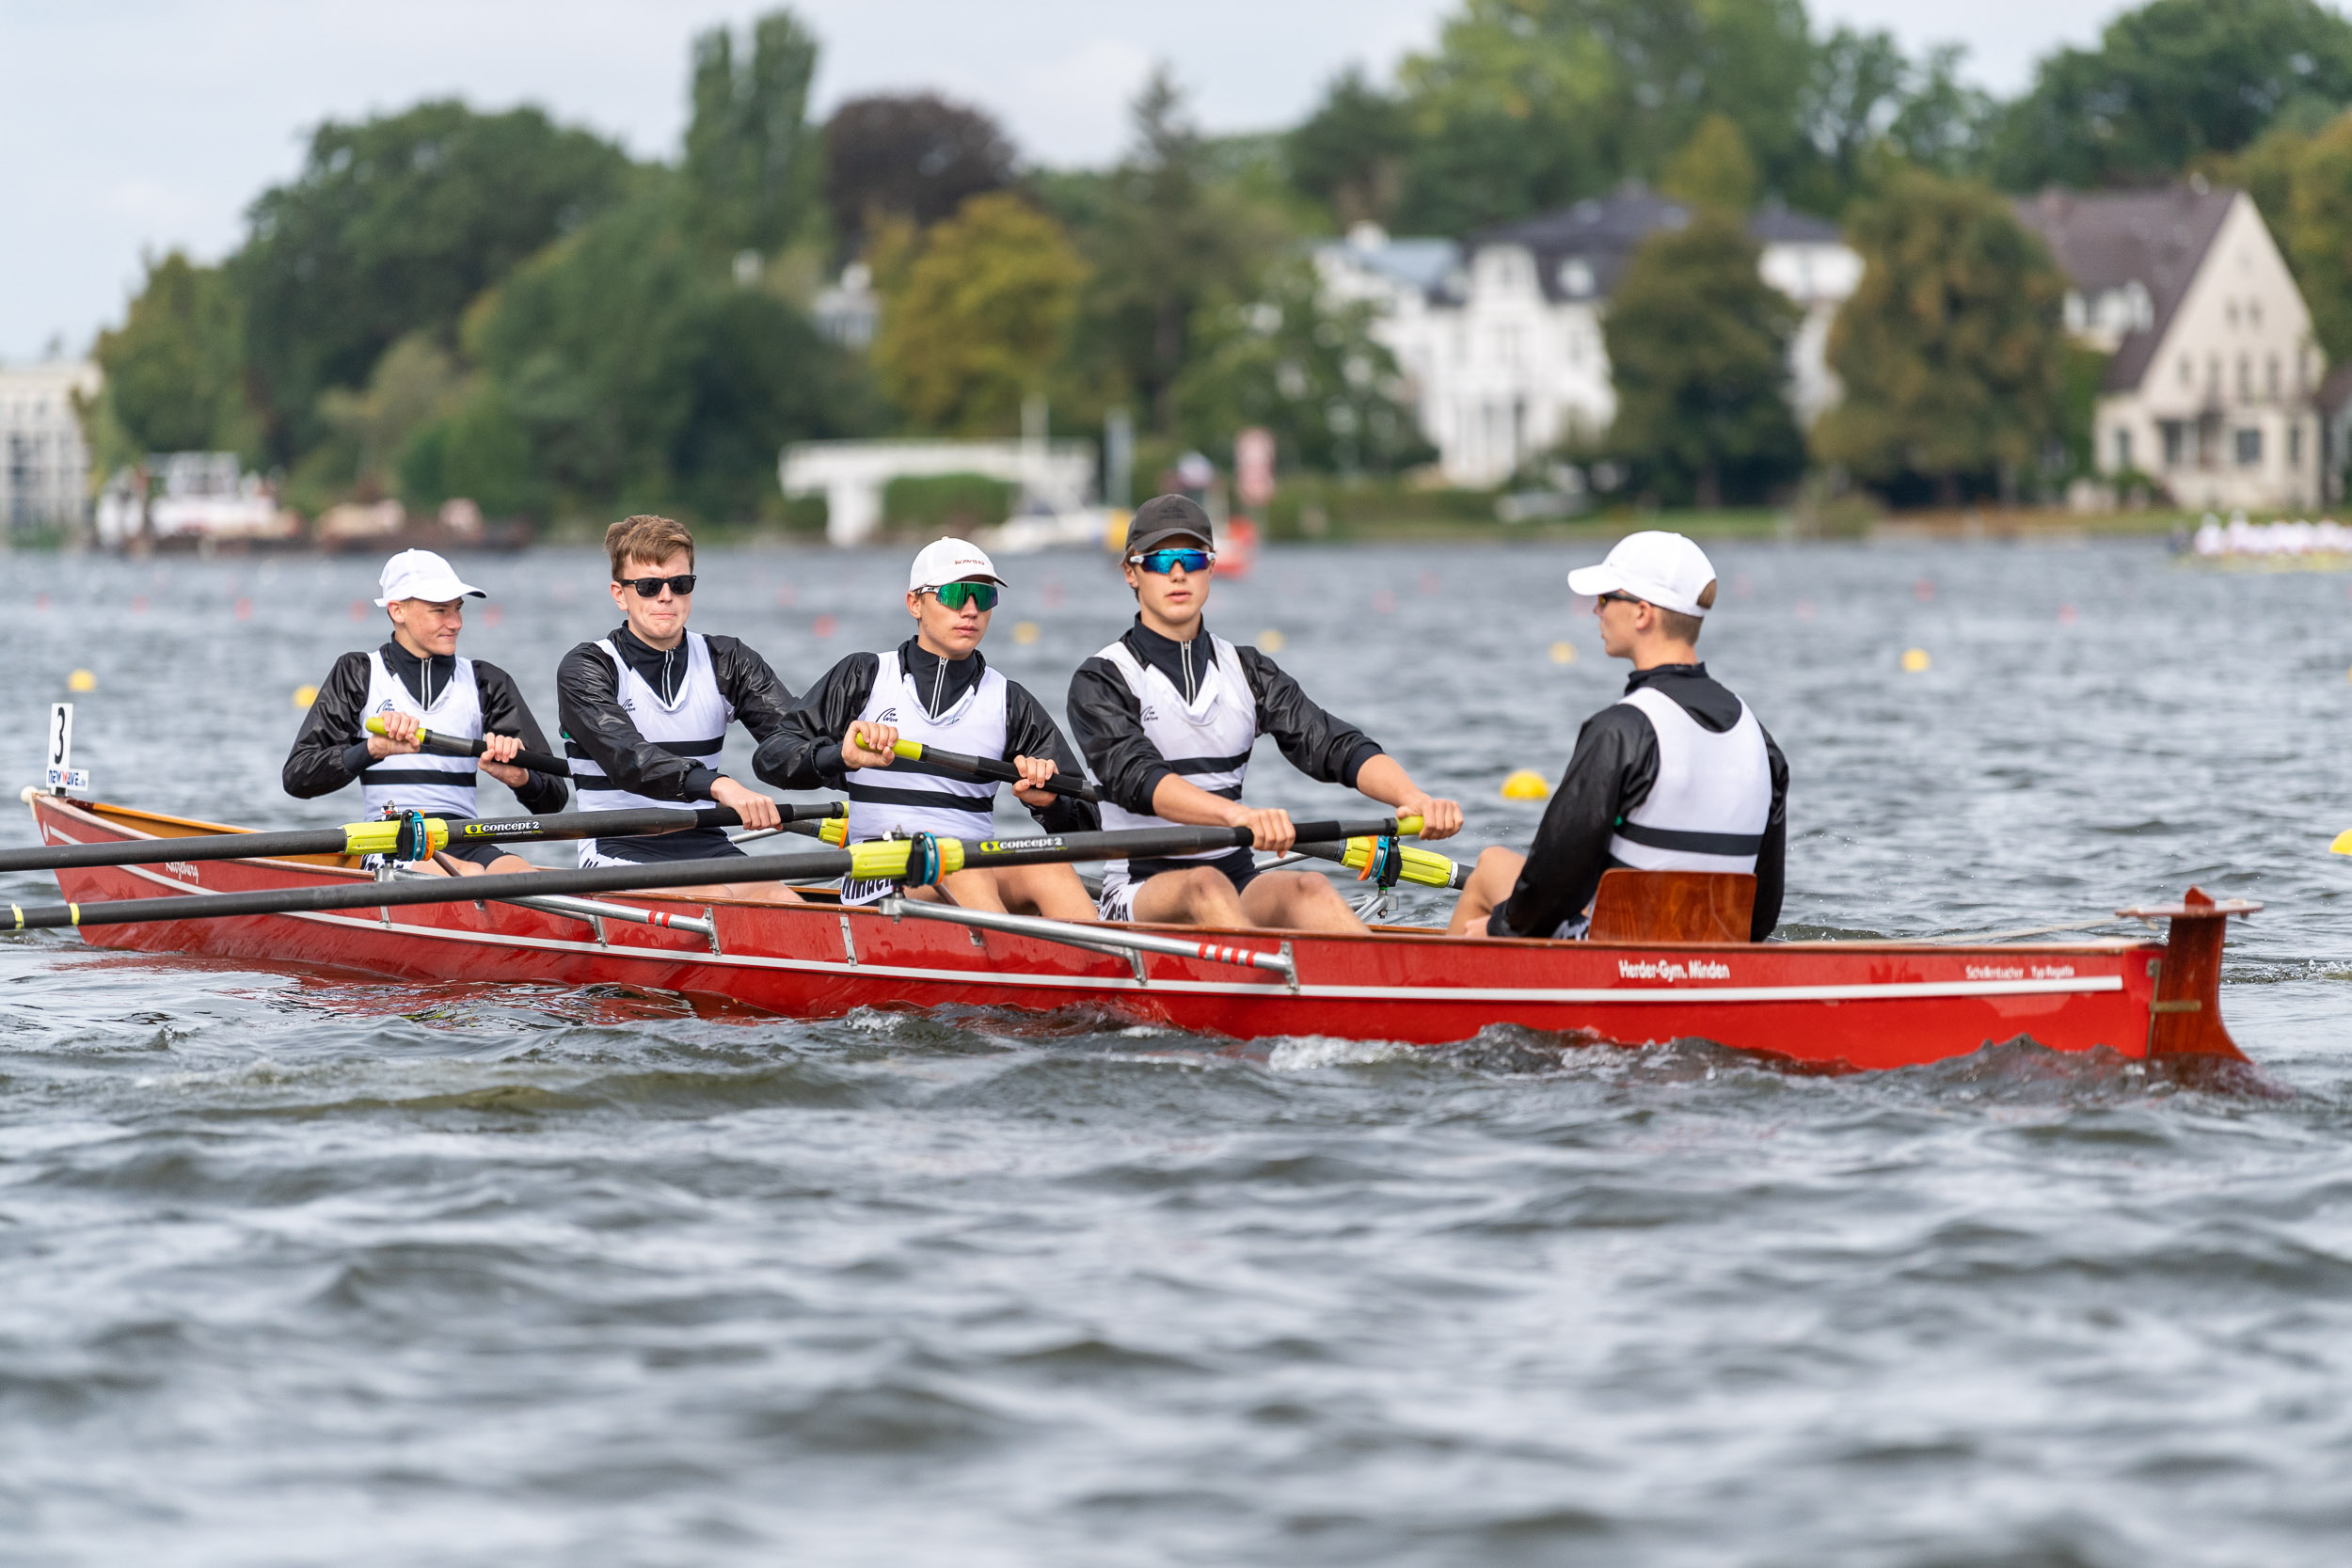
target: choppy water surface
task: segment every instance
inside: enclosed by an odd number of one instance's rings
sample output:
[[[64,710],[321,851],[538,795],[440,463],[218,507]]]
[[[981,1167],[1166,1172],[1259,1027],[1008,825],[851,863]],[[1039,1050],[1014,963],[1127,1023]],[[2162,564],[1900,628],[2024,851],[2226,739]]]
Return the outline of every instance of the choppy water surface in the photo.
[[[1298,1039],[1266,1048],[1007,1017],[710,1018],[658,995],[447,986],[103,955],[52,934],[0,942],[0,1554],[13,1563],[2323,1563],[2352,1547],[2352,864],[2323,852],[2351,824],[2352,602],[2338,576],[2201,576],[2137,545],[1718,548],[1727,592],[1705,651],[1777,734],[1794,767],[1791,922],[1817,930],[1930,933],[2086,918],[2195,881],[2270,906],[2230,947],[2224,1011],[2265,1076],[2217,1086],[2012,1045],[1933,1069],[1849,1079],[1796,1075],[1694,1042],[1633,1053],[1505,1034],[1433,1053]],[[372,562],[145,563],[19,556],[0,745],[11,786],[39,767],[44,705],[83,667],[76,753],[108,799],[274,826],[347,820],[357,798],[289,803],[276,787],[297,687],[376,634]],[[1619,685],[1560,579],[1587,551],[1526,548],[1280,553],[1216,594],[1211,624],[1236,637],[1281,631],[1285,665],[1471,807],[1471,842],[1525,842],[1538,808],[1496,798],[1508,768],[1558,769],[1581,718]],[[899,557],[713,552],[696,625],[751,637],[798,689],[835,656],[904,636]],[[496,594],[466,649],[514,670],[550,725],[555,658],[612,622],[593,554],[464,562]],[[1122,625],[1124,594],[1095,559],[1021,560],[988,652],[1057,707],[1068,670]],[[1281,804],[1336,804],[1263,749],[1258,780]]]

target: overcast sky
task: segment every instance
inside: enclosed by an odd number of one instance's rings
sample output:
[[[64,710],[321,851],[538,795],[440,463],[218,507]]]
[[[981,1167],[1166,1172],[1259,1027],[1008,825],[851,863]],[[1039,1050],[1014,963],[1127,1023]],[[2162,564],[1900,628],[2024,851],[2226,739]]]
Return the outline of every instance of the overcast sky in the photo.
[[[295,170],[306,128],[453,94],[487,108],[530,101],[617,137],[640,156],[672,156],[682,130],[687,47],[696,31],[769,8],[737,0],[108,0],[97,6],[0,0],[0,142],[8,163],[0,245],[0,361],[36,357],[54,338],[79,354],[101,325],[119,319],[145,251],[181,246],[214,261],[236,245],[246,204]],[[1116,155],[1125,136],[1124,106],[1154,60],[1169,61],[1211,130],[1278,127],[1302,116],[1330,74],[1353,60],[1383,72],[1404,53],[1427,44],[1455,0],[801,0],[797,8],[822,40],[817,109],[865,91],[928,87],[985,106],[1007,125],[1025,157],[1053,164],[1099,164]],[[2027,81],[2033,59],[2059,44],[2090,42],[2118,0],[1976,0],[1963,7],[1912,0],[1812,0],[1816,20],[1891,28],[1912,49],[1948,39],[1967,44],[1976,81],[2005,93]]]

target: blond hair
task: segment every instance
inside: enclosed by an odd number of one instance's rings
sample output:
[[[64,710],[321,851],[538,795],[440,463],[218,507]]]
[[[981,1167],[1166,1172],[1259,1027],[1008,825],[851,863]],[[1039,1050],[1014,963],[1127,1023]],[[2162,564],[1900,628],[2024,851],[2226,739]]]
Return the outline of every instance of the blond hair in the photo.
[[[692,535],[684,525],[673,519],[652,515],[635,515],[614,523],[608,529],[604,543],[609,555],[612,580],[623,581],[627,562],[634,561],[657,567],[682,548],[688,556],[690,567],[693,564],[694,546]]]

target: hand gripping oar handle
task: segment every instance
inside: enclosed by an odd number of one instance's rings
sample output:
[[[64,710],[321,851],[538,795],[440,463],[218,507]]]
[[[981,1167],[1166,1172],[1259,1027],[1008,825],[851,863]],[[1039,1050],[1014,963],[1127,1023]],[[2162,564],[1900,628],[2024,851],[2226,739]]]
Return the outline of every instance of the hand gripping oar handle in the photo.
[[[431,732],[420,726],[416,736],[421,750],[442,755],[483,757],[487,744],[480,737],[460,737]],[[567,760],[546,753],[525,750],[518,752],[507,766],[518,767],[532,772],[561,777],[570,777]],[[385,720],[380,716],[370,716],[363,725],[369,733],[378,736],[386,735]]]
[[[902,739],[895,743],[894,753],[902,760],[923,762],[993,782],[1020,784],[1024,781],[1018,769],[1006,761],[948,751],[930,745]],[[1097,790],[1082,779],[1058,771],[1041,786],[1052,793],[1090,801],[1099,800]]]
[[[48,847],[0,851],[0,873],[169,862],[392,852],[403,820],[392,818],[322,829],[216,834]],[[733,808],[709,806],[550,814],[537,817],[485,820],[425,818],[431,851],[453,843],[511,842],[653,835],[696,829],[739,826],[739,819]],[[843,816],[847,807],[839,801],[778,806],[787,821],[806,821]]]
[[[8,908],[0,928],[22,930],[243,917],[536,896],[590,895],[701,885],[838,877],[885,880],[905,879],[915,852],[928,848],[931,880],[967,867],[1053,863],[1119,857],[1183,854],[1248,844],[1247,829],[1169,828],[968,843],[952,839],[876,840],[843,849],[730,857],[534,873],[497,874],[491,882],[465,876],[413,881],[368,881],[299,888]]]

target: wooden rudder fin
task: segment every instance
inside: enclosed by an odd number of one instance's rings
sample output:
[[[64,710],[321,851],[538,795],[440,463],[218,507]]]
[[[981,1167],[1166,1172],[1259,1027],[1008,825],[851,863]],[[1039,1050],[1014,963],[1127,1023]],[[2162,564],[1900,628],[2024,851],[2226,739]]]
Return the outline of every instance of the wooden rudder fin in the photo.
[[[1756,879],[1751,874],[1612,869],[1604,872],[1595,899],[1587,940],[1597,942],[1750,942]]]

